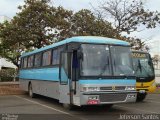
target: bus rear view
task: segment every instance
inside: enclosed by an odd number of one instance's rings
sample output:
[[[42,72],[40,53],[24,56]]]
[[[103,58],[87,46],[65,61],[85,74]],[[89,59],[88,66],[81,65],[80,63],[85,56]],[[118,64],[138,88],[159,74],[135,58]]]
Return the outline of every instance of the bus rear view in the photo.
[[[136,88],[138,92],[137,97],[137,101],[143,101],[145,98],[147,94],[148,93],[152,93],[156,90],[155,77],[154,69],[153,65],[152,60],[149,53],[141,51],[133,51],[132,54],[133,60],[133,64],[134,68],[137,81],[136,86]]]

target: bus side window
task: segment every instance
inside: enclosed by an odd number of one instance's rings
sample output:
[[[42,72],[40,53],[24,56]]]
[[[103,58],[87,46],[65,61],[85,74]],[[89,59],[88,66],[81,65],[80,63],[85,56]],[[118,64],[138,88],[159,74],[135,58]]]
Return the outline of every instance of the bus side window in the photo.
[[[54,49],[52,53],[52,65],[56,65],[57,63],[57,59],[58,55],[56,54],[58,54],[58,50],[56,49]]]
[[[41,58],[42,54],[40,53],[39,53],[35,55],[34,66],[37,67],[41,66]]]
[[[51,50],[47,51],[43,53],[42,66],[45,66],[50,65],[51,61]]]
[[[33,60],[34,56],[32,55],[33,56],[29,56],[28,59],[28,65],[29,69],[31,67],[33,67]]]
[[[57,64],[61,63],[60,62],[60,54],[63,50],[63,47],[59,47],[58,49],[57,58]]]
[[[23,64],[23,68],[27,68],[27,57],[26,57],[22,60],[24,60]]]
[[[25,59],[21,58],[20,64],[20,68],[23,68],[23,60]]]

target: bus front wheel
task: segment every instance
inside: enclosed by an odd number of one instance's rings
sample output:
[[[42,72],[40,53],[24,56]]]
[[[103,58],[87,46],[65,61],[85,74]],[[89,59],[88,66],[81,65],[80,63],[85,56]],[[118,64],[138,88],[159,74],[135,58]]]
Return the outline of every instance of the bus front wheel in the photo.
[[[34,92],[33,94],[32,84],[30,83],[28,88],[29,96],[32,98],[36,97],[35,96]]]
[[[137,100],[135,101],[139,102],[143,101],[146,97],[147,94],[145,93],[138,93],[137,96]]]
[[[113,104],[104,104],[106,105],[102,105],[101,104],[102,108],[108,109],[112,108]]]

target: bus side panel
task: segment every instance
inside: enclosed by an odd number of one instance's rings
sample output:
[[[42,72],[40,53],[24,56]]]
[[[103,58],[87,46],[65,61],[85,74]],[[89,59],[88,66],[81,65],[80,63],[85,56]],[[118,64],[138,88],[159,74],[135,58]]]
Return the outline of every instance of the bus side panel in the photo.
[[[48,81],[36,80],[22,80],[21,78],[20,83],[20,85],[23,90],[28,91],[28,89],[29,81],[32,85],[32,88],[34,93],[45,96],[56,99],[59,99],[59,82]]]
[[[31,81],[33,86],[33,91],[37,94],[38,94],[49,97],[57,99],[59,99],[59,82],[46,81],[38,80],[33,80]]]

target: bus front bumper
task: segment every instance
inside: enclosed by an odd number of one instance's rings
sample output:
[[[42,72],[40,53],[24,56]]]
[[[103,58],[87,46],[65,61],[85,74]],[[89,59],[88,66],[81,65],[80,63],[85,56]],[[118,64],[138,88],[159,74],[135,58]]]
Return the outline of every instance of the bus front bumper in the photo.
[[[142,87],[138,87],[137,90],[136,88],[137,92],[142,93],[152,93],[156,91],[156,86],[152,86],[148,87],[144,87],[146,88]]]
[[[150,81],[152,82],[143,82],[143,87],[141,82],[137,82],[136,85],[136,89],[138,93],[152,93],[156,91],[156,86],[155,81]]]
[[[82,92],[80,96],[80,105],[91,105],[106,104],[124,103],[127,102],[135,102],[137,97],[137,92],[135,91],[130,91],[118,92],[120,91],[116,92],[100,92],[96,91],[98,92],[94,91],[96,92]]]

